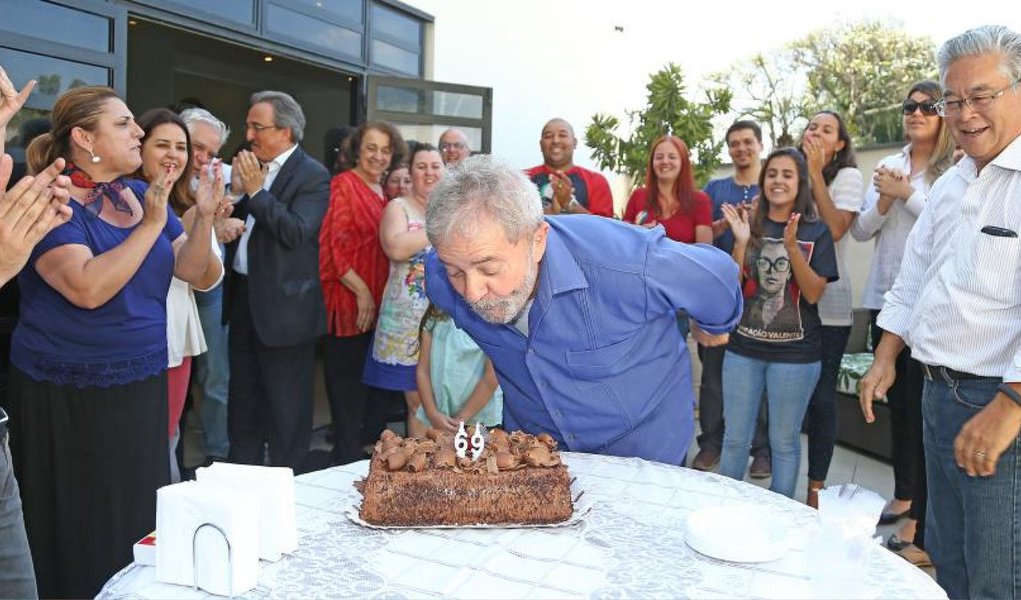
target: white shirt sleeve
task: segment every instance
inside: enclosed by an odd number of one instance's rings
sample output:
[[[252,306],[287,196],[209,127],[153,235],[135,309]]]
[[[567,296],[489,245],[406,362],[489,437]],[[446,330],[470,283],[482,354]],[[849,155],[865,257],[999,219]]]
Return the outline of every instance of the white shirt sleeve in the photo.
[[[839,171],[829,186],[831,197],[836,208],[857,214],[861,210],[863,201],[864,184],[862,175],[858,169],[853,167],[845,167]]]
[[[884,304],[881,312],[876,321],[881,328],[904,338],[908,329],[914,307],[918,297],[926,270],[931,262],[933,250],[933,209],[931,202],[922,213],[912,229],[907,239],[900,271],[891,290],[884,295]]]

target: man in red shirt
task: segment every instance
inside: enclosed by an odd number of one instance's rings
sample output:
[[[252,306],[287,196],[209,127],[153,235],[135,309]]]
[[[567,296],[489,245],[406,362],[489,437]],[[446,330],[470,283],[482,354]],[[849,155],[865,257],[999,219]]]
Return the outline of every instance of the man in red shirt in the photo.
[[[542,196],[544,213],[549,214],[593,214],[608,217],[614,217],[613,199],[607,181],[601,174],[573,164],[573,154],[578,142],[571,125],[562,118],[554,118],[547,122],[543,128],[540,140],[540,148],[545,162],[528,170],[527,175],[538,188]]]

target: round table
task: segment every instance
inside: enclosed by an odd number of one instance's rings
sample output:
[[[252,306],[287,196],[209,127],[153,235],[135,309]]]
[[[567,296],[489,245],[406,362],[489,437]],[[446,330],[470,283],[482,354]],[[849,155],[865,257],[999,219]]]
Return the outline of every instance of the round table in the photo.
[[[638,459],[563,452],[563,458],[592,507],[577,524],[562,527],[463,529],[371,529],[353,523],[346,515],[347,508],[361,500],[352,483],[366,475],[368,460],[296,477],[298,550],[275,563],[262,562],[259,583],[246,597],[514,597],[678,598],[682,597],[787,598],[851,595],[866,598],[946,598],[945,593],[927,574],[877,544],[870,552],[854,591],[830,588],[807,550],[819,526],[816,511],[787,498],[749,484],[713,474]],[[706,507],[751,503],[768,510],[790,528],[791,550],[780,560],[763,563],[732,563],[710,558],[691,549],[684,541],[685,519],[691,511]],[[131,597],[135,598],[208,597],[203,591],[155,582],[155,568],[130,565],[114,576],[99,593],[100,598]]]

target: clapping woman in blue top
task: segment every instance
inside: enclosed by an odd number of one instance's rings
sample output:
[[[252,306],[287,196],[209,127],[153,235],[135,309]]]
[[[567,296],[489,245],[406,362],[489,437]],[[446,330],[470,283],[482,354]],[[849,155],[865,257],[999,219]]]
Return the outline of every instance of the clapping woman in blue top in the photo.
[[[150,186],[126,177],[140,166],[141,131],[124,102],[109,88],[87,86],[70,90],[53,105],[51,132],[36,139],[28,149],[29,169],[34,172],[59,157],[67,160],[66,174],[71,178],[71,220],[48,234],[38,245],[18,279],[21,292],[20,320],[12,338],[10,391],[12,419],[11,448],[24,502],[25,520],[41,597],[92,597],[115,571],[131,561],[133,543],[154,527],[156,490],[170,481],[167,451],[167,292],[173,275],[201,288],[208,287],[220,275],[220,262],[211,249],[212,220],[218,204],[207,175],[197,191],[197,216],[187,234],[167,203],[173,177],[168,173]]]

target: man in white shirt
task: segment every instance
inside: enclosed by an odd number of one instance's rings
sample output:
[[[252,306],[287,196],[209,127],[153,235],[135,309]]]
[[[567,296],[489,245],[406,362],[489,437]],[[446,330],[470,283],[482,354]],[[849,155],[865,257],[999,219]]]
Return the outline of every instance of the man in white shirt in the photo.
[[[319,337],[325,333],[325,313],[318,269],[318,232],[329,202],[329,175],[326,169],[299,147],[305,124],[304,114],[294,98],[282,92],[267,91],[253,94],[246,122],[246,137],[253,150],[239,152],[232,166],[240,172],[244,196],[237,204],[235,215],[247,222],[243,235],[227,247],[229,282],[224,301],[230,320],[229,340],[230,372],[228,411],[230,460],[248,464],[263,464],[264,443],[268,441],[271,464],[302,470],[311,437],[315,346]]]
[[[943,96],[937,107],[966,156],[933,184],[928,203],[909,236],[901,271],[877,320],[884,332],[872,367],[862,381],[861,404],[867,421],[873,421],[872,400],[885,394],[895,379],[894,361],[906,343],[926,373],[922,409],[929,498],[926,545],[936,567],[938,581],[950,597],[1021,597],[1021,518],[1021,465],[1018,433],[1021,429],[1021,238],[1021,35],[999,25],[972,29],[944,43],[938,54]]]

